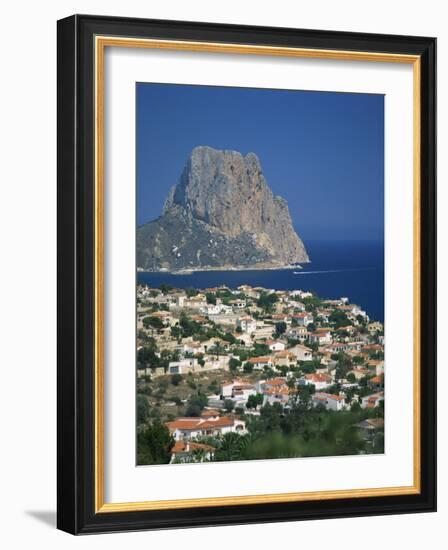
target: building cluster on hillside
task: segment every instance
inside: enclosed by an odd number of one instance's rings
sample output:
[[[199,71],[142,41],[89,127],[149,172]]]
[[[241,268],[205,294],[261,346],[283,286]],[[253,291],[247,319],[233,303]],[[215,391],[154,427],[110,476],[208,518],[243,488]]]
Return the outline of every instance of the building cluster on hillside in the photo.
[[[303,389],[310,389],[310,405],[335,412],[350,408],[355,401],[362,408],[378,407],[384,399],[384,334],[382,322],[371,322],[365,310],[343,298],[323,301],[310,292],[266,289],[243,285],[235,289],[222,286],[200,290],[167,288],[159,289],[137,285],[137,351],[144,349],[150,340],[155,358],[166,360],[153,363],[139,363],[137,372],[140,378],[149,377],[153,379],[169,375],[192,375],[214,371],[227,373],[227,380],[223,381],[215,395],[208,396],[208,402],[200,417],[181,417],[167,424],[176,441],[173,454],[179,460],[193,452],[207,454],[213,453],[212,447],[199,448],[194,442],[198,437],[245,431],[245,422],[238,418],[237,410],[249,414],[259,414],[260,406],[277,403],[286,409]],[[225,413],[224,402],[233,402],[233,415]],[[341,368],[340,357],[346,358],[346,363]]]

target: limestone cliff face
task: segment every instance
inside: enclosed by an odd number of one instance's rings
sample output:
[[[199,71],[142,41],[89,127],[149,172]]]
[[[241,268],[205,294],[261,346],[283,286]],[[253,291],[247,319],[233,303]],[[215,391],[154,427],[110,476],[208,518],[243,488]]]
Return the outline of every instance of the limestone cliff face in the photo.
[[[294,230],[286,201],[273,195],[263,175],[260,162],[254,152],[244,156],[234,151],[222,151],[202,146],[194,149],[183,171],[178,184],[172,188],[166,200],[161,217],[138,228],[137,233],[137,264],[139,268],[152,270],[207,269],[250,268],[273,268],[308,261],[308,256],[301,240]]]

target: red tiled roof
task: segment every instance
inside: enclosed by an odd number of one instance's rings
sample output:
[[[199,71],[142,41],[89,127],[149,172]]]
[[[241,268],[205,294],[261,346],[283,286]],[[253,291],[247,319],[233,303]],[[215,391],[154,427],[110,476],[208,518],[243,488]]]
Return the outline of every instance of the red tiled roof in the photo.
[[[342,401],[344,398],[338,395],[325,393],[315,393],[313,397],[314,398],[319,400],[332,399],[338,401]]]
[[[209,452],[216,450],[214,447],[204,444],[194,442],[176,441],[170,452],[174,454],[178,453],[191,452],[197,450],[202,449]],[[188,446],[188,451],[186,450]]]
[[[236,385],[232,388],[237,391],[242,390],[246,390],[255,389],[255,387],[251,384],[242,384],[240,385]]]
[[[229,417],[221,417],[215,420],[209,420],[200,425],[201,428],[211,428],[218,427],[233,426],[234,424],[234,419]]]
[[[269,357],[255,357],[250,359],[247,361],[254,364],[259,363],[267,363],[271,361],[271,358]]]
[[[168,428],[173,431],[177,429],[193,430],[197,428],[201,422],[204,422],[204,420],[199,418],[193,417],[195,418],[179,418],[173,421],[167,423]]]
[[[310,374],[306,374],[304,379],[318,382],[331,382],[331,376],[321,373],[314,373]]]
[[[264,394],[269,395],[287,395],[292,392],[291,391],[288,387],[284,386],[283,387],[271,388],[269,388],[265,389]]]
[[[295,358],[295,354],[287,350],[280,350],[282,351],[273,352],[275,353],[274,357],[277,358],[282,357],[286,357]]]
[[[191,417],[185,417],[183,418],[179,418],[174,421],[166,423],[168,427],[171,431],[175,431],[177,429],[191,431],[189,430],[201,429],[216,428],[228,426],[232,426],[234,423],[234,419],[230,417],[222,417],[215,419],[211,419]]]
[[[265,385],[270,386],[280,386],[285,385],[286,381],[286,379],[284,378],[282,378],[278,377],[280,378],[275,378],[268,380],[266,380]]]

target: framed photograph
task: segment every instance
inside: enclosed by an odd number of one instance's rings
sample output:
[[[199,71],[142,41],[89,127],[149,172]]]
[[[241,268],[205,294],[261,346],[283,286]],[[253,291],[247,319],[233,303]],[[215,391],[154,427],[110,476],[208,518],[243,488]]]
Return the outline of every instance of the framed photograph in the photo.
[[[435,134],[435,38],[394,36],[76,15],[58,22],[58,528],[74,534],[434,511],[436,507]]]

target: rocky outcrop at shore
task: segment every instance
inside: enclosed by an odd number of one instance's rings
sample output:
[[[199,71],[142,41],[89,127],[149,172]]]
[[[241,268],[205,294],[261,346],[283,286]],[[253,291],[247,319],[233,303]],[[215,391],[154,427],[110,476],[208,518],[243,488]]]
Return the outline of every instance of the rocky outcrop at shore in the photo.
[[[166,200],[161,217],[137,228],[137,265],[139,269],[154,271],[164,270],[175,271],[189,269],[278,268],[308,261],[308,256],[303,243],[293,227],[287,203],[282,197],[274,196],[263,175],[260,161],[253,152],[245,156],[235,151],[223,151],[200,145],[193,150],[177,185],[172,188]]]

